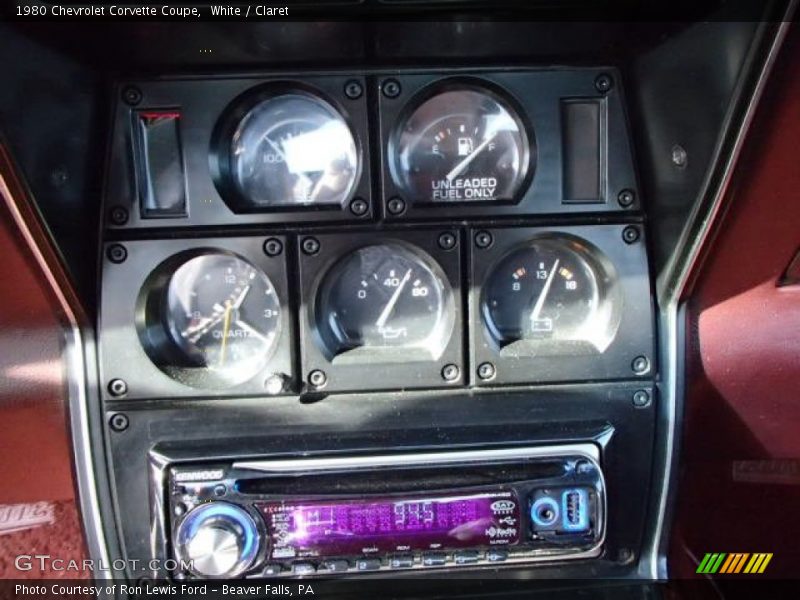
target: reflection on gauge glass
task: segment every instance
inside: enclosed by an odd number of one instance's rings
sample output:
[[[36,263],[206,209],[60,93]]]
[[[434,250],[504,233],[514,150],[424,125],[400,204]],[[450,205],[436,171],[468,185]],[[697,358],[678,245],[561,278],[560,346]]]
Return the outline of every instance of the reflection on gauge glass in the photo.
[[[206,254],[188,260],[174,272],[166,289],[166,311],[164,318],[169,337],[189,365],[207,371],[211,378],[227,384],[242,383],[257,374],[265,365],[274,351],[281,332],[281,306],[275,290],[268,276],[245,260],[229,254]]]
[[[564,237],[542,237],[507,255],[494,268],[484,286],[481,305],[483,319],[492,337],[502,346],[522,341],[540,346],[544,352],[562,350],[580,351],[580,346],[589,344],[597,351],[603,352],[613,338],[619,323],[620,302],[614,278],[588,248],[576,239]]]
[[[299,93],[290,93],[266,99],[255,105],[242,119],[234,131],[229,148],[230,174],[239,197],[252,209],[284,205],[305,205],[344,204],[353,192],[359,169],[359,155],[353,134],[342,116],[329,104],[319,98]]]
[[[494,95],[487,92],[469,89],[442,92],[422,103],[398,128],[391,151],[392,173],[396,183],[411,200],[426,202],[460,202],[510,200],[515,198],[526,177],[531,159],[531,151],[525,129],[519,117],[510,106]]]
[[[444,349],[452,332],[454,320],[454,303],[450,286],[438,265],[421,253],[399,244],[383,244],[364,247],[345,257],[325,277],[317,298],[315,317],[318,329],[325,344],[334,355],[358,348],[371,349],[418,349],[429,352],[430,358],[437,358]],[[409,361],[413,357],[406,353],[404,358]]]

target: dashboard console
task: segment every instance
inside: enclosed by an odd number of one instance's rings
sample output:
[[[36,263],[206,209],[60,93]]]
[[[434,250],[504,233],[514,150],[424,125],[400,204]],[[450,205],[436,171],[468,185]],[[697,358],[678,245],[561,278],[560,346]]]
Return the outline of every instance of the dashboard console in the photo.
[[[126,555],[176,559],[175,577],[285,576],[460,568],[528,568],[590,560],[610,574],[630,564],[641,539],[653,427],[657,362],[647,244],[620,76],[615,69],[564,68],[268,74],[262,76],[141,80],[120,82],[107,172],[98,345],[100,388],[106,410],[117,509],[132,516],[121,525]]]

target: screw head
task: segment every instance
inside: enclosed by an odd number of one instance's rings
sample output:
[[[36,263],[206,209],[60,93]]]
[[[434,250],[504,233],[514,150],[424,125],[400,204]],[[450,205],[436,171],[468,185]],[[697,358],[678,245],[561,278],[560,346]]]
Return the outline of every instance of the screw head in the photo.
[[[483,230],[476,233],[474,238],[476,246],[481,249],[486,249],[490,247],[493,243],[493,238],[492,234],[488,231]]]
[[[128,86],[123,89],[122,96],[124,102],[131,106],[134,106],[140,103],[142,99],[142,93],[137,87],[133,86]]]
[[[110,209],[108,217],[110,222],[114,225],[121,226],[127,223],[129,216],[128,211],[124,207],[120,206],[115,206]]]
[[[316,238],[312,237],[308,237],[303,240],[301,245],[304,253],[308,255],[314,255],[318,253],[320,249],[320,242]]]
[[[486,362],[481,364],[478,368],[477,373],[479,378],[485,381],[491,380],[495,377],[496,373],[496,369],[494,365],[490,362]]]
[[[123,379],[115,378],[110,381],[107,387],[108,391],[112,396],[116,397],[120,397],[126,394],[128,390],[127,384]]]
[[[450,382],[457,380],[460,374],[460,370],[457,365],[453,364],[448,364],[443,367],[441,374],[444,380]]]
[[[127,251],[123,245],[119,244],[111,244],[107,249],[106,254],[110,262],[115,264],[119,264],[125,261],[127,257]]]
[[[383,94],[388,98],[394,99],[400,95],[401,91],[401,87],[399,82],[395,79],[388,79],[383,82],[381,87]]]
[[[268,256],[273,257],[277,256],[281,254],[283,250],[283,243],[279,239],[275,238],[270,238],[265,241],[263,245],[263,249],[264,253]]]
[[[314,370],[309,373],[308,378],[309,383],[316,388],[321,388],[325,386],[327,382],[327,377],[323,370]]]
[[[624,548],[620,548],[617,554],[617,559],[619,563],[626,564],[631,563],[634,557],[634,553],[630,549],[622,547]]]
[[[650,363],[647,357],[643,356],[638,356],[631,362],[631,367],[634,373],[638,375],[644,375],[650,371]]]
[[[613,88],[613,78],[609,74],[603,73],[596,77],[594,84],[596,89],[600,92],[605,94]]]
[[[632,397],[632,402],[634,406],[642,408],[648,406],[650,403],[650,397],[649,393],[645,390],[637,390]]]
[[[129,419],[125,414],[121,413],[116,413],[109,419],[109,424],[112,430],[119,432],[125,431],[129,426]]]
[[[362,86],[359,81],[355,80],[350,80],[345,84],[344,91],[346,97],[352,100],[358,99],[363,94],[363,90]]]
[[[682,169],[686,167],[688,162],[688,155],[686,150],[679,144],[675,144],[671,150],[671,159],[673,164],[677,167]]]
[[[286,378],[281,374],[277,373],[269,376],[265,381],[264,385],[266,393],[270,395],[275,395],[279,394],[284,390]]]
[[[402,214],[406,209],[406,204],[404,200],[398,197],[394,197],[388,200],[387,207],[389,213],[396,216]]]
[[[457,243],[457,237],[451,232],[444,232],[440,234],[438,240],[438,244],[441,249],[446,250],[451,250],[456,247]]]
[[[365,199],[360,198],[356,198],[351,201],[350,206],[350,211],[356,216],[363,216],[367,213],[368,209],[368,204]]]
[[[634,203],[636,195],[634,191],[630,189],[624,189],[618,193],[618,203],[623,207],[630,207]]]
[[[627,244],[632,244],[639,240],[640,234],[639,229],[634,226],[628,226],[623,229],[622,233],[622,237],[623,241]]]

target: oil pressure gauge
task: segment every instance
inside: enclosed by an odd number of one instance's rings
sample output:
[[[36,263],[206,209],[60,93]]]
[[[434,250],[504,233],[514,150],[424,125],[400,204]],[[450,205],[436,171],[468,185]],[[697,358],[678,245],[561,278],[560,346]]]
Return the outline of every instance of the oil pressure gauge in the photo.
[[[396,242],[362,247],[345,257],[331,269],[324,279],[317,296],[315,315],[318,330],[328,350],[334,355],[354,350],[367,350],[371,352],[396,352],[408,359],[408,351],[424,351],[432,358],[437,358],[448,342],[454,321],[454,302],[449,284],[438,266],[419,250]]]
[[[444,91],[422,102],[397,128],[389,149],[391,172],[395,182],[410,200],[418,202],[448,203],[515,200],[531,168],[533,152],[522,119],[507,101],[486,90],[466,88]]]

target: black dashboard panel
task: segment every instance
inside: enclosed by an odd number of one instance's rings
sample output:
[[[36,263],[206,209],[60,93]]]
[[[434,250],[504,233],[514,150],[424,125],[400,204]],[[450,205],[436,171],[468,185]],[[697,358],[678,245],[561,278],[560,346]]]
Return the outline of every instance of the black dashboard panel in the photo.
[[[369,221],[384,215],[388,219],[423,219],[480,216],[489,217],[635,211],[640,207],[618,72],[613,69],[575,69],[479,71],[455,70],[447,73],[361,72],[332,75],[296,74],[243,79],[194,79],[123,82],[119,87],[104,205],[108,229],[199,227],[234,225]],[[353,138],[355,164],[346,168],[353,185],[345,188],[342,202],[293,201],[290,196],[271,205],[248,205],[231,181],[232,137],[241,134],[237,127],[259,103],[292,95],[322,102],[340,116]],[[479,92],[508,106],[528,144],[514,165],[523,176],[510,194],[494,194],[491,173],[470,173],[467,165],[446,179],[453,188],[439,203],[409,192],[400,182],[395,151],[410,114],[434,95],[455,90]],[[141,164],[149,162],[141,154],[140,121],[168,116],[178,128],[186,190],[186,211],[165,210],[161,215],[147,210],[151,185]],[[285,154],[267,134],[256,138],[265,148],[253,150],[266,166],[286,163],[296,190],[304,181],[303,169],[323,170],[309,163],[323,161],[322,153],[333,142],[318,130],[313,136],[302,118],[276,112],[266,131],[284,131],[298,149],[287,163]],[[445,127],[440,133],[458,139],[460,158],[478,147],[476,155],[489,153],[502,143],[483,130],[458,134]],[[322,181],[336,178],[328,171],[305,185],[315,190]],[[430,114],[431,137],[447,115]],[[456,185],[466,185],[475,195],[466,197]],[[296,144],[298,133],[306,133],[305,145]],[[439,160],[456,160],[437,150]],[[466,116],[455,105],[455,120]],[[576,194],[571,190],[588,188],[593,191]],[[172,175],[182,177],[179,168]]]
[[[276,76],[246,79],[186,80],[128,82],[120,86],[114,121],[114,130],[105,196],[106,225],[112,229],[195,227],[258,224],[277,224],[368,219],[372,216],[372,185],[370,163],[370,135],[364,77],[351,75],[319,76]],[[278,205],[257,214],[242,212],[236,193],[225,179],[225,165],[229,148],[227,143],[236,126],[257,103],[286,93],[293,93],[322,100],[340,114],[353,137],[359,162],[352,191],[342,205],[300,206],[290,210]],[[150,218],[140,210],[142,182],[138,182],[132,163],[133,134],[138,115],[166,111],[179,117],[188,207],[185,214],[166,218]],[[352,99],[347,97],[346,89],[354,84],[362,89],[362,94]],[[357,197],[364,202],[364,210],[351,211],[350,205]]]
[[[381,454],[390,464],[408,453],[487,457],[529,443],[546,456],[569,456],[571,443],[591,450],[593,484],[574,458],[562,463],[563,479],[542,477],[512,482],[520,492],[490,491],[491,497],[521,503],[478,536],[480,549],[430,553],[440,542],[432,538],[421,552],[395,556],[385,543],[334,557],[336,572],[432,568],[481,568],[508,555],[489,549],[505,539],[514,545],[507,568],[570,558],[576,565],[557,572],[579,574],[583,560],[610,576],[630,569],[641,539],[658,371],[644,216],[635,175],[620,73],[612,68],[388,70],[120,81],[107,175],[99,343],[101,393],[106,406],[118,509],[136,516],[123,525],[125,550],[130,556],[195,557],[208,535],[236,538],[245,549],[228,569],[212,563],[179,574],[191,577],[227,574],[295,576],[334,568],[313,548],[301,557],[275,554],[275,518],[253,512],[253,499],[229,476],[246,460],[344,460],[349,466]],[[374,499],[382,482],[366,478],[361,492]],[[124,413],[143,438],[118,427],[117,413]],[[395,495],[412,485],[409,473],[397,473]],[[500,476],[490,467],[481,474],[487,484]],[[216,482],[203,493],[192,478]],[[172,472],[191,483],[166,483]],[[144,519],[143,502],[150,498],[150,521]],[[453,476],[438,498],[459,484]],[[148,536],[155,544],[149,551],[138,541]],[[302,518],[281,509],[279,520]],[[170,515],[162,513],[169,493]]]
[[[382,194],[388,218],[423,219],[441,217],[493,217],[567,213],[624,212],[638,209],[640,205],[636,197],[636,181],[619,76],[615,69],[558,69],[537,71],[513,70],[479,72],[457,71],[444,76],[440,73],[406,74],[379,76],[381,141],[383,174]],[[506,102],[517,112],[527,132],[531,149],[526,181],[514,196],[496,202],[462,201],[430,202],[429,198],[411,197],[398,185],[391,154],[395,149],[406,118],[427,99],[444,91],[461,89],[486,90]],[[578,201],[568,193],[564,178],[571,170],[564,159],[574,156],[576,147],[589,143],[590,147],[577,147],[577,151],[596,156],[598,186],[596,195]],[[576,102],[597,106],[595,123],[585,123],[586,131],[568,143],[569,133],[565,128],[563,107]],[[405,202],[408,208],[394,215],[388,202],[398,198]],[[397,95],[387,96],[386,84],[394,81],[400,89]],[[620,203],[617,196],[626,189],[635,193],[633,197]]]
[[[317,252],[308,255],[304,250],[308,236],[300,240],[300,300],[301,360],[304,377],[314,391],[321,390],[325,392],[448,387],[463,385],[466,379],[462,274],[459,230],[432,228],[423,230],[383,230],[379,232],[353,232],[345,236],[333,234],[312,237],[320,244]],[[375,286],[380,289],[388,278],[400,279],[400,283],[394,289],[402,294],[379,297],[381,308],[394,298],[406,299],[408,317],[399,322],[395,312],[381,335],[389,344],[373,345],[366,343],[336,350],[325,334],[325,323],[330,317],[324,298],[327,278],[339,279],[343,274],[337,269],[353,252],[387,247],[387,257],[364,257],[358,275],[352,278],[352,288],[340,291],[347,294],[341,301],[339,311],[368,302]],[[391,343],[399,336],[415,335],[404,331],[410,327],[430,328],[422,339],[412,348]],[[441,292],[431,312],[436,321],[424,322],[426,315],[416,307],[436,295],[434,280],[440,282]],[[406,252],[420,263],[414,264],[406,259],[395,268],[392,258]],[[325,384],[313,386],[311,374],[320,371],[325,374]],[[440,240],[444,234],[456,238],[452,246],[442,247]],[[377,312],[367,310],[363,317],[375,318]]]
[[[128,384],[124,396],[130,398],[180,398],[207,394],[226,395],[234,391],[244,394],[266,394],[266,388],[279,378],[283,386],[272,393],[285,393],[297,387],[297,374],[294,367],[295,339],[293,312],[294,300],[289,291],[285,237],[271,236],[269,241],[280,244],[282,251],[273,257],[265,252],[266,238],[253,237],[161,240],[157,243],[146,241],[133,241],[106,245],[103,268],[105,289],[101,302],[99,352],[101,378],[108,383],[102,392],[105,399],[115,399],[121,395],[113,391],[113,381],[122,380]],[[221,255],[242,259],[265,274],[272,285],[279,309],[274,347],[243,381],[214,381],[207,376],[211,371],[195,361],[187,362],[175,346],[166,319],[166,295],[173,275],[194,257]],[[224,294],[212,299],[221,302],[225,300]]]

